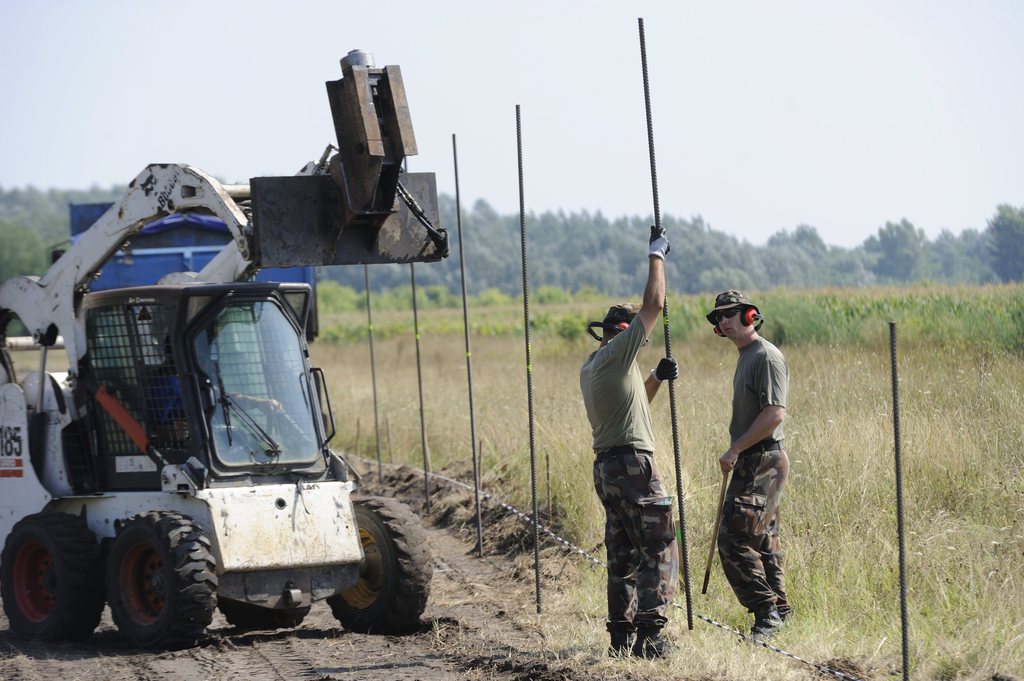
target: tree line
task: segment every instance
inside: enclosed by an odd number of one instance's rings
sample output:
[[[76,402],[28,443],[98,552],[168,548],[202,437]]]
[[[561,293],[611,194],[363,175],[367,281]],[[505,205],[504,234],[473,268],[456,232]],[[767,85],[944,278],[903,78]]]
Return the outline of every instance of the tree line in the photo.
[[[662,217],[673,247],[665,270],[672,289],[686,293],[712,292],[730,288],[761,290],[776,288],[860,287],[928,282],[969,285],[1024,280],[1024,207],[998,205],[983,229],[966,228],[959,235],[945,230],[933,241],[906,219],[885,223],[859,246],[846,248],[826,244],[814,226],[802,225],[776,233],[760,246],[710,228],[700,216],[688,220],[673,216]],[[610,219],[598,213],[561,211],[527,215],[528,269],[531,286],[557,288],[574,292],[591,290],[604,295],[633,295],[641,289],[646,276],[641,250],[651,219],[637,216]],[[50,249],[68,240],[68,204],[115,201],[123,192],[122,188],[76,190],[0,189],[0,281],[22,274],[42,274],[48,265]],[[467,286],[474,295],[491,289],[514,296],[522,287],[518,214],[501,215],[482,199],[463,212]],[[459,248],[454,197],[442,194],[439,198],[442,225],[449,230],[451,257],[439,263],[426,263],[416,267],[417,285],[442,287],[455,294],[460,290]],[[410,285],[409,267],[381,265],[371,268],[371,286],[378,291]],[[335,267],[323,269],[321,276],[361,291],[364,275],[360,267]]]
[[[673,248],[665,266],[671,289],[684,293],[716,292],[729,288],[760,290],[775,288],[861,287],[918,283],[981,284],[1024,280],[1024,207],[999,205],[982,230],[966,229],[958,235],[946,230],[932,241],[909,221],[887,222],[859,246],[849,248],[827,245],[814,226],[804,225],[778,232],[759,246],[709,227],[700,216],[688,220],[673,216],[662,216]],[[574,292],[591,289],[605,295],[636,295],[646,279],[644,248],[650,217],[622,217],[614,219],[586,211],[577,213],[551,212],[527,215],[527,267],[531,287],[552,287]],[[519,215],[502,215],[480,199],[463,216],[467,284],[472,294],[494,289],[512,296],[522,291]],[[441,285],[454,293],[459,290],[459,247],[453,197],[440,196],[441,219],[451,238],[451,256],[444,262],[416,266],[417,285]],[[371,269],[371,288],[383,290],[409,285],[409,267],[379,266]],[[331,268],[324,276],[360,291],[363,287],[362,268]]]

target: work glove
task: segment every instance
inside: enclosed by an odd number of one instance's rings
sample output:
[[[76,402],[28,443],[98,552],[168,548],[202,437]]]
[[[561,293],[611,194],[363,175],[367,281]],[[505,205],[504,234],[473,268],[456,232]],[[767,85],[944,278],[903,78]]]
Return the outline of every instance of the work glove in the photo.
[[[667,380],[672,381],[679,377],[679,369],[677,361],[674,358],[666,357],[661,359],[655,371],[655,376],[659,381],[663,381]]]
[[[664,261],[666,255],[670,250],[670,245],[663,227],[658,227],[652,224],[651,229],[649,257],[658,257]]]

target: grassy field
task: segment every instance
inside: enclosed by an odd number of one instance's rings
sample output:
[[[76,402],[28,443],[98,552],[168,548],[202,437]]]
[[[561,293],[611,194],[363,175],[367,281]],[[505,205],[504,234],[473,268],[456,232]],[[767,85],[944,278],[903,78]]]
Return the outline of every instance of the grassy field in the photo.
[[[782,515],[787,574],[797,616],[777,639],[778,646],[815,661],[848,660],[872,678],[885,678],[900,666],[900,643],[889,319],[898,321],[911,658],[914,679],[982,679],[1024,672],[1024,304],[1024,286],[985,288],[799,292],[775,291],[755,296],[769,320],[763,335],[779,343],[788,358],[791,378],[786,435],[792,467]],[[600,318],[611,300],[533,306],[533,373],[537,453],[542,509],[550,492],[554,524],[569,540],[602,558],[603,515],[592,489],[589,430],[578,388],[578,365],[597,344],[581,333],[584,320]],[[672,297],[673,350],[682,367],[676,389],[695,612],[744,629],[750,620],[731,594],[716,560],[708,596],[698,594],[719,483],[717,456],[725,450],[736,348],[713,335],[701,316],[710,299]],[[525,352],[521,305],[507,304],[470,309],[476,433],[481,445],[483,487],[523,509],[531,508]],[[428,309],[419,313],[427,436],[432,466],[469,481],[471,446],[461,309]],[[376,456],[371,375],[365,312],[325,314],[323,338],[313,345],[314,360],[326,370],[339,429],[336,447]],[[422,464],[415,347],[409,311],[373,311],[382,454],[384,460]],[[687,632],[684,610],[676,610],[669,631],[686,652],[657,667],[657,674],[693,678],[809,678],[808,668],[761,649],[737,646],[734,638],[699,621]],[[579,577],[565,595],[548,595],[542,624],[552,650],[598,652],[605,646],[603,572],[569,556],[551,559],[573,563]],[[654,405],[658,465],[673,494],[676,490],[667,389]],[[642,367],[654,367],[663,351],[659,334],[640,358]]]

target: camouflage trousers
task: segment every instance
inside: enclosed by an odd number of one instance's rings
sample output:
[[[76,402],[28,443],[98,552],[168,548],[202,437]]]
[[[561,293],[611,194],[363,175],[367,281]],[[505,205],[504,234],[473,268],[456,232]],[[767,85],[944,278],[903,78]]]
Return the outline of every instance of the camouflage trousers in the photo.
[[[633,630],[638,626],[661,628],[667,621],[667,612],[674,595],[678,571],[678,551],[670,497],[666,495],[650,453],[622,446],[599,454],[594,464],[594,486],[606,513],[605,538],[608,567],[607,590],[609,631]]]
[[[736,465],[727,491],[717,543],[725,574],[740,603],[752,612],[775,606],[783,616],[789,612],[790,607],[786,594],[782,552],[779,539],[779,510],[782,493],[788,473],[789,461],[784,449],[742,455]]]

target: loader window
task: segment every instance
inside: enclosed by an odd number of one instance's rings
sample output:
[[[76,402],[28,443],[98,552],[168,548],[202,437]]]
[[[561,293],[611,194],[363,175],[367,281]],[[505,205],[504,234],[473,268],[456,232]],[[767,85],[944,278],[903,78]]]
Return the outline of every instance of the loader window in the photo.
[[[210,425],[216,457],[226,466],[264,469],[278,465],[308,465],[319,459],[318,436],[314,419],[314,409],[298,333],[278,306],[266,301],[234,303],[221,310],[214,320],[194,336],[194,351],[201,382],[205,383],[212,398]]]

